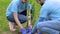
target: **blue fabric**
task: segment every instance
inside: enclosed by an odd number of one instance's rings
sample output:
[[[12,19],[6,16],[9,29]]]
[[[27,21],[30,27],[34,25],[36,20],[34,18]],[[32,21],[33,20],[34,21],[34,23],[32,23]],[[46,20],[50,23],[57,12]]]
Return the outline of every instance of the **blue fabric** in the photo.
[[[40,32],[44,32],[48,34],[59,34],[60,30],[60,20],[53,20],[49,21],[40,22],[37,24],[37,28]]]
[[[40,11],[40,17],[42,17],[47,19],[47,17],[51,17],[49,18],[53,20],[58,20],[59,19],[60,21],[60,0],[56,1],[58,0],[46,0]]]
[[[18,14],[18,18],[21,24],[26,22],[27,20],[27,16],[20,14]],[[14,19],[13,15],[9,15],[7,18],[10,22],[14,22],[16,25],[16,23]]]
[[[34,34],[37,30],[37,25],[39,22],[46,21],[46,19],[41,17],[39,18],[38,19],[33,28],[32,32],[34,32]]]
[[[40,11],[40,16],[37,21],[34,27],[32,32],[35,32],[38,28],[35,27],[39,27],[39,30],[42,31],[40,29],[42,27],[41,25],[43,25],[43,22],[44,22],[44,26],[45,26],[45,24],[48,24],[46,25],[46,28],[47,26],[51,28],[53,26],[53,28],[52,31],[47,32],[50,33],[51,32],[51,34],[55,34],[55,33],[52,33],[53,30],[54,30],[54,32],[56,32],[56,34],[58,34],[58,32],[53,29],[57,28],[58,31],[60,28],[59,27],[60,26],[60,23],[55,21],[52,22],[50,22],[50,20],[52,21],[52,20],[60,20],[60,0],[47,0],[44,2],[44,5],[42,7]],[[45,19],[47,19],[46,21],[49,21],[48,23],[45,22]],[[39,20],[43,20],[43,21],[39,21]],[[42,23],[38,25],[38,23]],[[59,24],[59,25],[55,25],[55,24]],[[45,18],[45,19],[42,19],[42,18]],[[51,23],[51,25],[49,25]],[[55,23],[54,25],[53,23]],[[41,26],[41,27],[38,26]],[[41,17],[43,17],[41,18]],[[54,26],[56,26],[54,27]],[[56,22],[56,23],[55,23]],[[49,23],[49,24],[48,23]],[[52,24],[53,24],[53,25]],[[49,26],[48,25],[49,25]],[[43,30],[43,29],[42,30]],[[46,31],[46,30],[45,30]]]
[[[13,13],[16,12],[16,13],[21,12],[28,9],[29,6],[31,10],[32,7],[31,4],[28,3],[28,2],[24,4],[24,2],[23,4],[21,0],[12,0],[12,1],[7,8],[6,12],[7,10],[6,15],[7,16],[8,16]]]
[[[40,32],[38,32],[38,34],[43,34]]]

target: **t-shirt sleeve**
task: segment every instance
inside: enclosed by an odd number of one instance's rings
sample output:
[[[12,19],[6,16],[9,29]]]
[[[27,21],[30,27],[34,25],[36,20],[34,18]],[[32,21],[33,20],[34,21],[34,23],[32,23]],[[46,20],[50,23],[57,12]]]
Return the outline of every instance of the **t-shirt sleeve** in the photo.
[[[40,17],[47,18],[49,11],[48,6],[44,6],[46,5],[42,6],[41,10],[40,11]]]
[[[18,6],[17,2],[13,2],[11,8],[11,9],[12,12],[16,12],[17,14],[18,10]]]

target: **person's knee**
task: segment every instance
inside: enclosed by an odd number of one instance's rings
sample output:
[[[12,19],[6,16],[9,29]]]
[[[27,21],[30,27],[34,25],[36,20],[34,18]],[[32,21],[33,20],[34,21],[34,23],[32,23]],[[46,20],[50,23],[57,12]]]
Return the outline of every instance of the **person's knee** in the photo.
[[[37,24],[37,27],[38,29],[44,27],[44,23],[41,23],[41,22]]]
[[[23,23],[27,21],[27,16],[22,15],[20,14],[18,18],[21,23]]]

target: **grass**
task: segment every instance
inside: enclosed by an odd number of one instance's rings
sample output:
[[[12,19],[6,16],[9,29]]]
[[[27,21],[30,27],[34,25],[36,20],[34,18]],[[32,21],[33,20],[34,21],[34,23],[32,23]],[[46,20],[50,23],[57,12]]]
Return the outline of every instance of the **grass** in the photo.
[[[11,1],[12,0],[0,0],[0,34],[6,34],[4,33],[11,34],[8,26],[8,22],[6,18],[6,9],[8,5]],[[36,21],[39,16],[39,10],[40,8],[38,7],[42,7],[38,4],[37,4],[35,0],[30,0],[30,3],[35,6],[34,16],[34,20],[32,24],[34,25]]]
[[[4,34],[2,33],[9,31],[8,25],[8,21],[6,19],[6,14],[5,16],[6,10],[6,9],[11,0],[7,1],[9,0],[0,0],[0,34]]]

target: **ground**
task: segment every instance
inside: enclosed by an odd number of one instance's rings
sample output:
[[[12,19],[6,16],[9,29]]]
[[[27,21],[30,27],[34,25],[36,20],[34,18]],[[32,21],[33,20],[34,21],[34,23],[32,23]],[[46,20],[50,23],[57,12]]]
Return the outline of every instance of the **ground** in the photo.
[[[12,34],[9,29],[8,24],[8,22],[6,18],[6,9],[9,4],[11,1],[12,0],[0,0],[0,34]],[[31,4],[35,6],[34,17],[34,19],[32,23],[34,25],[36,21],[39,16],[39,10],[41,6],[38,4],[37,4],[35,0],[29,0]],[[24,27],[24,24],[23,25]]]

